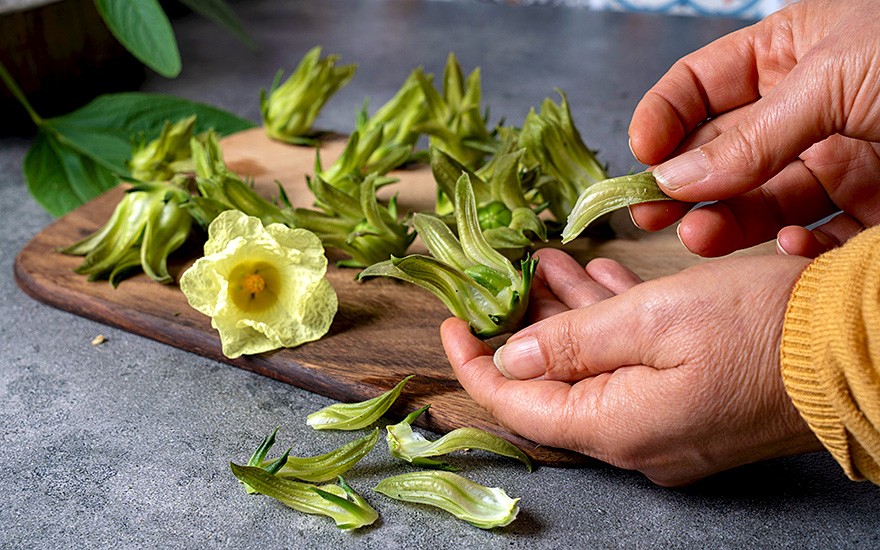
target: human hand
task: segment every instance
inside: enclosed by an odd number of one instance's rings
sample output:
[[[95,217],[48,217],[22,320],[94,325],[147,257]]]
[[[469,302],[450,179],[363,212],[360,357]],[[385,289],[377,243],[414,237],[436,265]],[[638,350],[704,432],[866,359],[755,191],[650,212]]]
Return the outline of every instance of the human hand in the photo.
[[[513,335],[496,355],[510,379],[505,377],[493,363],[493,349],[471,335],[465,322],[449,318],[441,327],[442,342],[458,380],[471,397],[508,429],[537,443],[574,450],[623,468],[638,470],[660,485],[682,485],[733,466],[822,448],[785,394],[778,359],[783,314],[791,288],[809,260],[792,256],[762,256],[725,259],[693,267],[676,275],[639,284],[637,277],[615,262],[595,259],[584,269],[559,251],[541,250],[538,274],[540,294],[533,294],[536,323]]]
[[[681,59],[648,91],[635,110],[629,131],[633,153],[643,163],[655,165],[653,172],[666,193],[684,203],[655,203],[631,207],[634,223],[647,230],[661,229],[683,216],[678,233],[687,249],[704,256],[718,256],[771,239],[778,233],[778,247],[789,253],[813,256],[848,239],[862,228],[880,223],[880,85],[880,18],[876,0],[853,0],[846,2],[803,0],[753,25],[724,37]],[[840,210],[845,213],[812,232],[802,228]],[[720,200],[685,214],[694,202]]]

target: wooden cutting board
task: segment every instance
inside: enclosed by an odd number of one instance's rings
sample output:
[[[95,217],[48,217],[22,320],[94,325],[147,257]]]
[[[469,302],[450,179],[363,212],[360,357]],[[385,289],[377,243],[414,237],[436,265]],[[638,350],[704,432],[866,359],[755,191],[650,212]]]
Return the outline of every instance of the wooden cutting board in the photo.
[[[105,282],[90,282],[72,271],[82,260],[54,252],[97,230],[108,218],[123,192],[118,187],[59,219],[35,236],[16,257],[15,274],[19,286],[30,296],[49,305],[219,361],[250,370],[341,401],[357,401],[375,396],[389,389],[410,373],[415,375],[390,413],[397,418],[430,402],[431,408],[418,424],[441,434],[462,426],[479,427],[514,442],[539,463],[551,465],[574,465],[584,461],[581,455],[538,445],[502,430],[485,411],[469,398],[455,379],[442,348],[437,327],[450,314],[437,298],[417,286],[383,278],[357,283],[355,270],[330,267],[327,274],[339,297],[339,309],[329,333],[320,340],[299,347],[231,360],[222,355],[218,336],[211,327],[209,318],[192,309],[176,285],[158,285],[142,274],[124,281],[115,289]],[[242,175],[253,178],[257,189],[269,197],[276,193],[275,180],[282,183],[295,206],[311,207],[312,198],[305,185],[305,175],[313,172],[315,149],[272,143],[259,128],[225,138],[223,145],[228,165]],[[634,229],[625,214],[612,221],[619,237],[602,242],[581,238],[564,249],[584,261],[597,255],[619,259],[646,279],[673,273],[700,261],[681,247],[673,232],[646,234]],[[398,192],[402,212],[432,209],[435,186],[428,166],[394,173],[401,182],[382,189],[383,193]],[[169,263],[175,278],[200,254],[195,244],[181,251]],[[341,151],[345,142],[340,138],[323,144],[320,155],[326,167]],[[342,257],[330,255],[331,262]]]

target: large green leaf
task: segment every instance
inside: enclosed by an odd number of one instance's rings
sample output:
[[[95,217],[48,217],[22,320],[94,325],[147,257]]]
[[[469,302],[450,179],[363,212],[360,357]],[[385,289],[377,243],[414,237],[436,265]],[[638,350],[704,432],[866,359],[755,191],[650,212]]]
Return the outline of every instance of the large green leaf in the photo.
[[[30,192],[51,214],[59,215],[80,205],[101,192],[101,187],[110,188],[118,181],[109,170],[98,165],[89,159],[72,153],[52,135],[40,132],[24,160],[24,169]]]
[[[158,0],[94,0],[96,8],[115,37],[139,60],[163,76],[171,78],[177,76],[181,70],[181,60],[173,30],[169,21]]]
[[[255,44],[244,28],[241,22],[227,2],[224,0],[180,0],[181,3],[185,5],[194,12],[201,15],[236,37],[244,43],[253,48]]]
[[[24,172],[29,191],[46,210],[56,216],[64,214],[117,184],[120,178],[129,177],[126,161],[130,158],[133,140],[142,139],[148,140],[157,137],[166,121],[173,122],[192,115],[197,116],[196,133],[212,129],[223,135],[255,127],[253,123],[214,107],[171,96],[139,93],[123,93],[102,96],[73,113],[41,122],[38,134],[24,162]]]

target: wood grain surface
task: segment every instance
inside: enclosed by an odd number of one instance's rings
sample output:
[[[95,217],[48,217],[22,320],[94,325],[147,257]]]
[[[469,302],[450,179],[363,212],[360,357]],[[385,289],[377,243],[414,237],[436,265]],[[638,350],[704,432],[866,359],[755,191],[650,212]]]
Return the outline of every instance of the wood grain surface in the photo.
[[[20,287],[29,295],[46,304],[204,356],[268,376],[341,401],[360,401],[388,390],[408,374],[415,374],[388,415],[397,418],[429,402],[432,408],[417,424],[441,434],[462,426],[479,427],[514,442],[539,463],[551,465],[577,465],[585,458],[569,451],[543,447],[505,431],[463,391],[453,375],[440,343],[438,326],[450,314],[436,297],[415,286],[384,278],[357,283],[355,270],[330,267],[327,274],[339,297],[339,309],[329,333],[320,340],[294,348],[230,360],[222,355],[218,336],[210,325],[210,319],[192,309],[176,286],[156,284],[142,274],[124,281],[115,289],[105,282],[90,282],[72,271],[82,259],[55,252],[99,228],[108,218],[123,192],[117,188],[62,217],[34,237],[16,257],[15,275]],[[310,206],[312,201],[303,176],[313,172],[315,149],[289,146],[268,140],[259,128],[225,138],[223,145],[228,165],[242,175],[253,178],[257,189],[271,197],[277,180],[282,183],[295,206]],[[584,262],[595,255],[616,258],[647,279],[673,273],[700,261],[681,247],[673,232],[646,234],[633,228],[625,212],[611,219],[618,238],[601,242],[582,237],[564,249]],[[394,173],[401,181],[382,190],[386,193],[399,192],[401,211],[431,209],[435,187],[428,167]],[[199,242],[186,245],[169,263],[176,278],[199,253]],[[342,139],[326,142],[321,149],[322,161],[329,163],[342,150]],[[331,263],[341,257],[330,254]]]

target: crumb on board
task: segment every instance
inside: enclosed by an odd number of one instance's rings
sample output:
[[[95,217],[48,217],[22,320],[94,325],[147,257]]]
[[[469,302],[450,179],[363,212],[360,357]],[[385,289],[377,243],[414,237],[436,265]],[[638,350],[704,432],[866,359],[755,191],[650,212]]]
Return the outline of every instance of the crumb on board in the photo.
[[[105,336],[102,334],[100,334],[91,340],[91,345],[96,346],[98,346],[102,344],[107,340]]]

